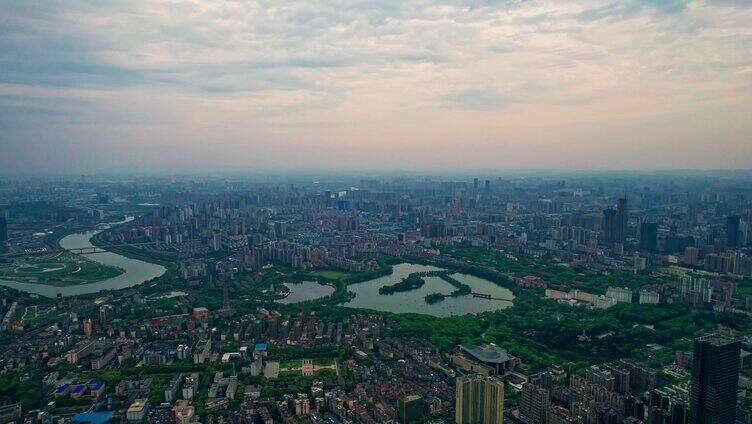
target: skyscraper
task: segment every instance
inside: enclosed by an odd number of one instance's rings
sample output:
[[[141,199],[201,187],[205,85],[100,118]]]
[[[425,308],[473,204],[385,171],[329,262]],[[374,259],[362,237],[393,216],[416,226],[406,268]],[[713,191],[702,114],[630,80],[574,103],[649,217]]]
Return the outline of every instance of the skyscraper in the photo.
[[[658,239],[657,230],[658,228],[657,223],[653,223],[643,222],[640,226],[640,241],[639,239],[640,250],[647,251],[657,251],[657,237]]]
[[[731,248],[739,246],[740,220],[740,216],[728,216],[726,220],[726,234],[727,246]]]
[[[608,208],[603,211],[602,231],[604,237],[603,242],[606,244],[611,244],[616,242],[616,229],[617,213],[613,208]]]
[[[628,221],[628,216],[627,199],[628,198],[624,197],[617,200],[616,222],[614,238],[615,238],[614,242],[624,244],[626,240],[626,236]]]
[[[604,237],[603,242],[606,244],[613,244],[615,243],[624,244],[626,240],[626,236],[628,220],[627,201],[626,197],[618,199],[616,211],[612,208],[604,209],[603,214],[602,229]]]
[[[690,417],[690,424],[734,424],[736,420],[736,413],[740,348],[740,342],[720,335],[710,335],[695,340],[692,375]]]
[[[455,420],[456,424],[503,424],[504,395],[504,383],[495,378],[479,375],[472,375],[456,378]]]

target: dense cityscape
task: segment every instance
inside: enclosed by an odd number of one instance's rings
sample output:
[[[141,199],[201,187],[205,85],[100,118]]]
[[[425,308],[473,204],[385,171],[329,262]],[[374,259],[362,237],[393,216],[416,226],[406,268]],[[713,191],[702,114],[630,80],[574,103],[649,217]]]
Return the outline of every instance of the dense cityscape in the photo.
[[[7,177],[0,182],[0,423],[310,423],[605,424],[752,423],[752,174],[745,171],[678,171],[670,172],[345,173],[242,175]]]
[[[752,424],[752,0],[0,0],[0,424]]]

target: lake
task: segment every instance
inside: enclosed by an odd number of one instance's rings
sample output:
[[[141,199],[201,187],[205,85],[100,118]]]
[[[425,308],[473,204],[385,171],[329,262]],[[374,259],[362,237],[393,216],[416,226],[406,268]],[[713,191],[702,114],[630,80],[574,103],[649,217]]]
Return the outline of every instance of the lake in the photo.
[[[312,281],[303,281],[299,283],[283,283],[290,291],[289,295],[284,298],[277,301],[278,303],[287,304],[297,303],[320,298],[331,295],[335,290],[335,288],[331,286]]]
[[[98,282],[71,286],[57,287],[43,284],[29,283],[23,283],[14,281],[0,280],[0,285],[10,287],[25,292],[38,294],[47,297],[54,297],[59,293],[65,296],[83,295],[108,290],[116,290],[131,287],[160,276],[167,272],[164,266],[126,257],[112,252],[103,252],[81,255],[93,261],[123,269],[124,273],[115,277]],[[95,235],[103,230],[92,230],[84,232],[71,234],[62,238],[59,244],[63,249],[85,248],[94,247],[90,240]],[[130,217],[126,221],[134,219]]]
[[[473,314],[507,308],[512,306],[513,295],[511,291],[484,279],[470,275],[457,273],[451,274],[453,278],[471,287],[473,292],[488,294],[495,298],[503,300],[477,298],[470,295],[458,297],[447,297],[442,302],[427,304],[424,299],[426,295],[433,293],[449,294],[454,291],[454,287],[439,277],[424,277],[425,283],[420,289],[407,292],[399,292],[389,295],[383,295],[378,292],[380,287],[394,284],[411,274],[416,272],[437,271],[443,269],[437,267],[417,264],[404,263],[393,266],[393,274],[364,282],[349,285],[347,291],[355,293],[355,297],[342,306],[357,308],[362,308],[395,313],[417,313],[443,317],[457,315]]]

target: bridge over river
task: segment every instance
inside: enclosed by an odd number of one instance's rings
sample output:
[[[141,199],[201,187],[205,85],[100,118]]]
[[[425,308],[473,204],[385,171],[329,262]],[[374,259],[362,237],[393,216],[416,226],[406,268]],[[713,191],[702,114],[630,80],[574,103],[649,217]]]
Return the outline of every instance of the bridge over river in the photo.
[[[97,229],[70,234],[62,238],[59,243],[61,248],[39,253],[44,255],[51,256],[67,251],[78,254],[82,254],[102,252],[95,255],[87,256],[91,260],[106,265],[119,268],[126,271],[115,277],[92,283],[64,286],[59,286],[0,279],[0,284],[7,287],[52,298],[59,293],[65,296],[75,296],[107,290],[117,290],[137,285],[161,276],[166,272],[166,268],[161,265],[130,258],[105,250],[111,247],[134,245],[136,244],[116,244],[99,247],[93,245],[90,240],[94,236],[101,230]],[[21,252],[13,255],[30,256],[28,252]],[[120,223],[111,223],[115,225]]]
[[[134,243],[114,244],[110,244],[102,246],[102,247],[94,245],[85,247],[82,247],[63,249],[71,253],[78,254],[84,254],[101,253],[108,252],[106,248],[129,247],[135,247],[160,244],[157,242],[143,242],[141,243]]]

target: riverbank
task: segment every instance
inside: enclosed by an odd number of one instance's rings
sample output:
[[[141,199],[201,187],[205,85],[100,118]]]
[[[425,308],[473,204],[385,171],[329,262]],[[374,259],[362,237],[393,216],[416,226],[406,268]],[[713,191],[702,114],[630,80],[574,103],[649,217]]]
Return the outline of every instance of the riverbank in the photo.
[[[76,255],[63,251],[52,257],[38,260],[25,261],[14,268],[5,271],[0,278],[31,284],[41,284],[59,287],[72,286],[82,284],[88,284],[119,276],[126,272],[123,268],[112,266],[107,266],[80,255]]]
[[[156,281],[165,281],[157,278],[169,278],[168,270],[173,268],[131,257],[127,254],[121,254],[112,251],[81,255],[85,259],[106,267],[118,268],[124,270],[121,274],[85,284],[67,285],[56,286],[48,284],[30,283],[8,280],[0,280],[1,285],[25,292],[32,293],[48,297],[54,297],[58,294],[65,296],[78,296],[98,293],[102,291],[118,290]],[[62,249],[76,249],[96,247],[90,240],[103,230],[89,230],[70,234],[59,239],[59,244]],[[120,223],[112,223],[116,225]]]

